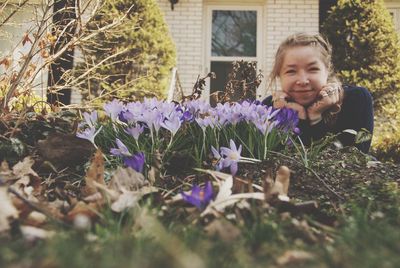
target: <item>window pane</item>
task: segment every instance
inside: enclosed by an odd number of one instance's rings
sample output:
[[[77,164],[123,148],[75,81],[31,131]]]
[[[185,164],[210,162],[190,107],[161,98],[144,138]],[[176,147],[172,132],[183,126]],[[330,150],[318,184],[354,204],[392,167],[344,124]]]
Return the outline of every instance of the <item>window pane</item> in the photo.
[[[256,35],[257,25],[257,11],[240,11],[218,10],[214,10],[212,16],[212,56],[256,56],[256,45],[257,39]]]
[[[210,92],[211,94],[216,91],[223,91],[227,81],[228,77],[228,75],[232,69],[232,62],[228,61],[229,62],[220,62],[212,61],[211,64],[211,72],[214,72],[216,75],[216,79],[211,79],[210,86]]]

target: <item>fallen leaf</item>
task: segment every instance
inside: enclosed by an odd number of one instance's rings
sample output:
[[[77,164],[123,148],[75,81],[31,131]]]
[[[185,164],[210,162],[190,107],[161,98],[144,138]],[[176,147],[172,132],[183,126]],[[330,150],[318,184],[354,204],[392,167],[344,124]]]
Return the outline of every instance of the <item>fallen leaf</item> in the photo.
[[[99,150],[97,150],[92,159],[91,164],[87,172],[85,177],[86,185],[87,186],[83,187],[82,192],[83,196],[89,196],[94,194],[99,191],[94,183],[95,182],[99,184],[105,185],[104,178],[104,161],[102,152]]]
[[[21,163],[21,161],[14,165],[12,169],[13,170],[13,174],[19,179],[21,179],[25,177],[25,176],[32,175],[36,177],[38,177],[38,174],[34,171],[32,169],[33,163],[34,165],[34,160],[30,157],[25,157]]]
[[[278,257],[276,261],[278,265],[282,266],[290,264],[292,265],[307,261],[314,259],[314,255],[308,252],[299,250],[289,250],[284,252],[280,257]]]
[[[232,195],[233,177],[231,176],[229,177],[227,177],[224,182],[220,185],[219,191],[214,201],[217,202],[219,202],[227,198]]]
[[[126,191],[128,192],[123,192],[118,198],[116,201],[111,204],[111,209],[116,212],[121,212],[127,208],[130,208],[134,206],[141,198],[143,196],[142,193],[138,192]]]
[[[160,179],[160,171],[162,164],[162,157],[158,150],[155,150],[157,151],[153,154],[153,158],[151,166],[149,172],[148,170],[148,175],[147,177],[151,184],[152,184],[156,183],[154,182]]]
[[[28,216],[24,219],[23,224],[37,227],[42,225],[47,222],[47,216],[42,213],[35,211],[31,211]]]
[[[91,220],[87,215],[83,214],[77,214],[74,218],[73,224],[76,229],[81,230],[86,230],[90,228],[91,226]]]
[[[290,180],[290,171],[288,167],[284,166],[280,166],[278,170],[276,175],[275,184],[280,184],[281,189],[278,193],[281,195],[288,195],[288,192]]]
[[[37,227],[31,226],[21,226],[20,229],[22,234],[25,239],[31,242],[40,239],[44,240],[45,239],[51,238],[55,233],[54,231],[48,231]]]
[[[83,201],[79,201],[72,209],[73,210],[69,211],[65,218],[65,220],[71,223],[73,223],[75,219],[78,215],[84,215],[88,217],[88,218],[92,220],[96,219],[99,213],[98,214],[99,207],[98,203],[91,203],[87,204]]]
[[[271,194],[274,185],[274,181],[271,174],[272,174],[271,170],[269,170],[266,174],[265,178],[263,181],[263,189],[265,197],[265,200],[268,201],[271,199],[272,195],[272,192]]]
[[[11,200],[8,192],[8,188],[5,186],[0,186],[0,233],[4,231],[5,231],[9,230],[10,226],[10,222],[18,218],[18,212],[16,208],[14,206]]]
[[[148,184],[148,183],[142,173],[140,173],[133,169],[128,167],[129,168],[118,167],[114,172],[112,176],[112,178],[108,186],[109,186],[110,189],[120,191],[124,190],[128,191],[132,191],[137,190],[144,186]]]

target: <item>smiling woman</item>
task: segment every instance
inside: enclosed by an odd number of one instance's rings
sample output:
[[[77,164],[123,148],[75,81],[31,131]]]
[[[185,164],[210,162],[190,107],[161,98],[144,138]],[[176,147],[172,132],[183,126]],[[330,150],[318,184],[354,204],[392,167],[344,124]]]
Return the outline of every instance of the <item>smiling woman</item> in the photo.
[[[303,33],[299,33],[290,36],[280,44],[275,57],[275,62],[270,77],[270,88],[275,86],[273,95],[265,99],[263,103],[267,105],[272,105],[276,108],[291,108],[297,112],[300,120],[299,125],[301,132],[300,137],[305,145],[309,145],[314,141],[322,138],[329,133],[338,134],[339,141],[345,146],[354,145],[364,152],[368,152],[371,140],[356,144],[356,135],[343,131],[349,129],[357,131],[364,129],[373,134],[373,117],[372,98],[367,89],[359,87],[341,85],[334,72],[331,61],[331,46],[320,34],[314,35]],[[276,89],[276,82],[279,78],[280,89]]]

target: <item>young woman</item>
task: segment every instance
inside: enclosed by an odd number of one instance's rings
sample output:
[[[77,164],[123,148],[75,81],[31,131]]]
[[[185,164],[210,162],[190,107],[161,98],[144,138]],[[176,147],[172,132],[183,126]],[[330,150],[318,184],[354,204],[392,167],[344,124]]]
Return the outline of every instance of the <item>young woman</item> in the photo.
[[[270,75],[270,84],[273,94],[264,100],[262,104],[272,105],[276,108],[286,107],[296,110],[300,119],[299,126],[301,132],[300,137],[304,145],[309,145],[313,141],[320,139],[330,133],[339,134],[338,138],[344,146],[355,146],[367,154],[371,143],[371,140],[355,144],[355,135],[342,130],[350,129],[358,131],[365,128],[372,136],[373,130],[373,114],[372,97],[366,88],[352,86],[342,86],[334,73],[331,58],[332,49],[329,43],[319,34],[313,35],[305,33],[299,33],[290,36],[280,44],[275,57],[275,62]],[[277,89],[278,81],[281,89]]]

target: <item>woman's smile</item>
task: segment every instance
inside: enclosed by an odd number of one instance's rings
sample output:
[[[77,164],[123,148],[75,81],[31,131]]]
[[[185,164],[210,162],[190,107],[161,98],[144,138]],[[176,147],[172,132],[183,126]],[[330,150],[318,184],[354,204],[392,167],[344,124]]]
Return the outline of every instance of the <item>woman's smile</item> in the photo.
[[[321,89],[327,83],[328,75],[328,71],[321,59],[321,55],[316,54],[313,47],[306,46],[292,47],[286,51],[280,73],[280,78],[282,90],[295,102],[305,107],[308,106],[316,100]]]

